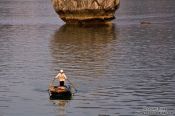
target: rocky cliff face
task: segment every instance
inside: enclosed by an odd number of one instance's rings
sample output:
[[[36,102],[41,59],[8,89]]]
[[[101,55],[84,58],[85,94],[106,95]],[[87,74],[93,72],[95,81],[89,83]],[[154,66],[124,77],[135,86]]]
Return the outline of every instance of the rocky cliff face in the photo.
[[[52,0],[52,3],[54,8],[56,12],[60,17],[63,20],[67,23],[77,23],[98,22],[107,22],[113,19],[114,19],[114,14],[116,10],[119,6],[119,0]]]

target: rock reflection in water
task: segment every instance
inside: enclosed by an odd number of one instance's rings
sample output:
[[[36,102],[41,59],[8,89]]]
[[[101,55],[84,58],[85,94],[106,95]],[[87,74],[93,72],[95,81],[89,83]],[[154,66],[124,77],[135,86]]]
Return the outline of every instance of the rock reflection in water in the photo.
[[[75,70],[76,70],[77,74],[80,75],[84,72],[81,71],[87,71],[87,73],[82,75],[88,75],[96,73],[96,77],[98,77],[100,73],[104,73],[106,67],[105,67],[108,61],[108,57],[110,56],[112,49],[113,49],[111,45],[114,40],[117,39],[117,31],[115,25],[110,24],[112,25],[99,25],[91,26],[93,25],[88,26],[88,25],[84,26],[70,25],[63,25],[59,30],[55,32],[51,41],[51,52],[54,59],[54,63],[53,64],[55,65],[56,69],[61,68],[63,68],[70,71],[66,71],[69,73],[71,71]]]

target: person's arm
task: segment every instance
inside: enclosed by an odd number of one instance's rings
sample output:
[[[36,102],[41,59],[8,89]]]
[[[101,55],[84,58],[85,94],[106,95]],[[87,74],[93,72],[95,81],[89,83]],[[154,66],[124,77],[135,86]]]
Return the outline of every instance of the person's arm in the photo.
[[[68,79],[66,75],[64,74],[65,79],[67,80]]]
[[[59,72],[55,77],[56,78],[54,79],[59,78],[60,74]]]

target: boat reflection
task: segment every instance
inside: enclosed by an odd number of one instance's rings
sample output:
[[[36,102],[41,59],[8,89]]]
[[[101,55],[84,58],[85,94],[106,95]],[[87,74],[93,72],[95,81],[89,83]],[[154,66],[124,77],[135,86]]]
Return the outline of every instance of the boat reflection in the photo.
[[[56,110],[55,108],[56,112],[58,112],[58,116],[66,116],[66,112],[65,109],[67,108],[70,101],[68,100],[50,100],[50,102],[54,104],[56,106]]]

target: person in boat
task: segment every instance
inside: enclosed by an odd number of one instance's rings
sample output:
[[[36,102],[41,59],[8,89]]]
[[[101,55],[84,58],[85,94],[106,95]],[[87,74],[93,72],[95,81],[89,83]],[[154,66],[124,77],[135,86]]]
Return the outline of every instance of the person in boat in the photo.
[[[67,81],[67,77],[62,69],[61,71],[60,69],[60,71],[54,79],[53,81],[53,83],[55,79],[58,79],[60,84],[60,86],[64,86],[66,79]]]

